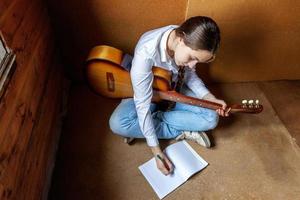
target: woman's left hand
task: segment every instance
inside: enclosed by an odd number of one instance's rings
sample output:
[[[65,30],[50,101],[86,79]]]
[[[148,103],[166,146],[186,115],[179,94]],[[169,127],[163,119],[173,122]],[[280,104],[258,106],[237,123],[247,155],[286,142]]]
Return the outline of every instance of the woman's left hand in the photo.
[[[213,102],[217,103],[222,105],[222,108],[216,110],[216,111],[219,115],[224,117],[227,116],[225,117],[229,116],[229,113],[231,109],[230,108],[226,110],[227,106],[226,102],[224,100],[218,99],[211,93],[209,93],[203,97],[203,99]]]
[[[229,112],[230,110],[229,108],[226,112],[227,105],[225,101],[220,99],[210,99],[210,101],[217,103],[222,105],[222,110],[221,108],[216,110],[217,113],[221,116],[225,117],[229,116]]]

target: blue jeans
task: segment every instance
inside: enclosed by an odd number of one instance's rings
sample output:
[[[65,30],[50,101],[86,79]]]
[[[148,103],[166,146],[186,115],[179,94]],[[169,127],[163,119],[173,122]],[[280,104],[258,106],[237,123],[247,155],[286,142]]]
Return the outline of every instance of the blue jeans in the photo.
[[[157,109],[157,104],[151,103],[150,109],[151,111],[156,133],[159,139],[167,139],[174,138],[179,135],[180,135],[182,131],[205,131],[213,129],[217,126],[219,117],[217,113],[213,110],[181,103],[176,103],[175,107],[170,110],[164,112]],[[111,116],[109,122],[110,127],[113,132],[124,137],[144,138],[139,126],[137,114],[133,98],[129,98],[127,99],[123,99],[114,111]],[[181,93],[187,96],[195,97],[195,94],[185,86],[181,89]]]

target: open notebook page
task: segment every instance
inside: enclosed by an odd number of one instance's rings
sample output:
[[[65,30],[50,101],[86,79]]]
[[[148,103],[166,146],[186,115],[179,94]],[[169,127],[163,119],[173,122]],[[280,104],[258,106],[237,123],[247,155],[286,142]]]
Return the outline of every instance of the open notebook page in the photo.
[[[160,199],[161,199],[183,183],[184,183],[184,179],[178,174],[178,170],[176,167],[171,175],[166,176],[157,168],[156,163],[154,158],[152,158],[152,159],[140,166],[139,168]]]
[[[206,167],[208,164],[205,160],[200,157],[194,150],[186,141],[181,141],[183,142],[178,142],[169,146],[165,150],[166,153],[173,163],[176,163],[176,169],[177,167],[180,174],[180,176],[185,180],[186,180],[195,173]]]
[[[185,141],[181,141],[183,142],[178,142],[167,147],[165,151],[171,161],[175,165],[174,172],[170,175],[166,176],[161,173],[157,168],[156,163],[154,158],[153,158],[139,167],[140,170],[159,197],[161,199],[186,181],[189,176],[198,171],[199,171],[207,165],[207,162],[202,159]],[[201,162],[201,163],[197,165],[196,162]]]

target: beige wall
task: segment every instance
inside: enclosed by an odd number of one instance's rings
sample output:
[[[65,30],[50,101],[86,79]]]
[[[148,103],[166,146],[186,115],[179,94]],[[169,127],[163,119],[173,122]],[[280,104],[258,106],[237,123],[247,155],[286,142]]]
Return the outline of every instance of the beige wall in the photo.
[[[222,82],[235,81],[269,80],[280,79],[300,79],[300,60],[299,56],[300,44],[300,1],[294,0],[280,1],[282,0],[269,0],[265,1],[249,0],[190,0],[188,6],[187,17],[198,15],[207,15],[213,17],[220,26],[222,34],[222,40],[221,47],[216,60],[211,66],[209,70],[209,74],[213,80]]]
[[[151,29],[169,24],[179,24],[187,17],[198,15],[207,15],[215,19],[220,26],[222,34],[222,40],[221,47],[216,60],[209,68],[206,66],[200,70],[201,77],[209,77],[219,82],[288,79],[299,79],[300,75],[298,54],[300,43],[300,1],[294,0],[282,1],[278,0],[260,1],[250,0],[246,1],[242,0],[170,0],[114,0],[106,1],[96,0],[92,1],[80,0],[49,0],[52,15],[57,28],[58,38],[63,45],[62,51],[71,76],[76,79],[82,79],[82,71],[83,61],[89,49],[98,44],[108,44],[132,53],[139,36],[144,32]]]

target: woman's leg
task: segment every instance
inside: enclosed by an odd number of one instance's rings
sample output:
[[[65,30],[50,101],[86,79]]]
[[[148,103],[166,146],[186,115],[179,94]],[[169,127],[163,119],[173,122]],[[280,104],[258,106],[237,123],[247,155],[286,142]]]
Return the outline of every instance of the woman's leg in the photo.
[[[140,129],[138,122],[137,114],[133,98],[129,98],[127,99],[123,99],[121,102],[114,111],[111,116],[109,122],[110,127],[113,132],[114,133],[122,136],[125,137],[144,138],[144,137]],[[150,107],[151,112],[154,112],[156,108],[156,104],[152,103]]]
[[[180,103],[176,103],[176,105],[171,111],[162,113],[163,112],[158,112],[156,118],[160,119],[161,125],[165,124],[165,126],[173,129],[172,133],[176,138],[176,140],[181,139],[187,139],[192,140],[196,142],[200,145],[209,148],[211,145],[210,141],[207,135],[202,131],[206,131],[215,128],[218,122],[219,117],[216,111],[200,107]],[[197,97],[194,93],[186,87],[180,92],[188,96]]]
[[[165,112],[159,111],[155,111],[156,105],[152,103],[150,108],[152,113],[153,121],[155,128],[157,136],[162,139],[174,138],[179,135],[183,131],[206,131],[215,128],[218,122],[218,115],[215,111],[208,109],[189,105],[180,103],[176,103],[176,106],[172,110]],[[139,126],[138,121],[137,115],[133,99],[132,98],[128,99],[123,99],[113,113],[110,119],[109,123],[111,128],[113,132],[122,136],[127,137],[144,138]],[[186,87],[184,87],[182,92],[186,95],[195,97],[194,93]]]
[[[132,98],[127,99],[123,99],[114,111],[111,116],[109,122],[110,127],[113,133],[120,135],[124,137],[145,138],[141,131],[139,126],[138,119],[134,102]],[[156,111],[156,104],[152,103],[150,109],[152,114],[154,127],[155,127],[155,133],[157,134],[158,138],[162,139],[173,138],[180,134],[181,130],[174,128],[167,123],[169,119],[165,120],[162,116],[164,112],[160,111]]]
[[[170,126],[179,130],[192,131],[205,131],[210,130],[216,127],[218,123],[219,117],[216,111],[209,109],[201,107],[186,104],[180,103],[176,103],[175,107],[169,112],[166,112],[161,116],[166,123]],[[181,91],[181,93],[187,96],[196,97],[196,95],[186,86],[185,85]]]

